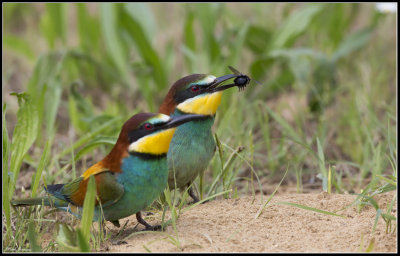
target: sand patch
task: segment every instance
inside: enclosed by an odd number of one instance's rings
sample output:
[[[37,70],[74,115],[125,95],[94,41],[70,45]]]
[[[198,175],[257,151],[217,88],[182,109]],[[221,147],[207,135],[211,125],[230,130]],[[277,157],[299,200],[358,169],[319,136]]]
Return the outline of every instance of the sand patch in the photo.
[[[354,201],[355,196],[335,194],[320,193],[318,194],[296,194],[276,195],[258,218],[254,218],[260,206],[260,197],[256,197],[254,202],[252,197],[246,196],[236,199],[216,200],[203,205],[199,205],[192,209],[181,214],[177,222],[177,236],[172,227],[168,226],[163,234],[155,233],[138,235],[123,239],[132,233],[143,230],[143,226],[138,226],[134,215],[120,221],[122,226],[129,219],[126,230],[115,240],[115,236],[119,231],[110,224],[106,224],[113,236],[104,246],[104,250],[112,252],[147,252],[146,248],[153,252],[358,252],[363,242],[362,251],[366,249],[372,239],[374,239],[373,252],[397,252],[397,232],[385,234],[385,221],[379,219],[376,230],[372,235],[371,233],[376,214],[375,208],[367,206],[359,214],[355,205],[337,213],[345,216],[345,218],[331,216],[309,211],[286,205],[278,205],[277,202],[291,202],[305,205],[327,211],[334,212],[345,207]],[[386,209],[386,204],[390,202],[394,194],[387,193],[376,197],[381,209]],[[155,214],[146,218],[151,225],[161,224],[161,214]],[[179,246],[171,242],[167,235],[179,240]],[[397,205],[395,205],[391,214],[397,215]]]

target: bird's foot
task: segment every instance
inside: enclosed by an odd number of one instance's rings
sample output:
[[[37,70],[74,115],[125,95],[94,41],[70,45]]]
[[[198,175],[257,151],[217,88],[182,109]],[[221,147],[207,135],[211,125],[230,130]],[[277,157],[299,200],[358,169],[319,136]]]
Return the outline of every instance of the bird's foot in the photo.
[[[147,227],[143,230],[146,231],[158,231],[162,229],[162,226],[160,225],[155,225],[153,226],[149,224],[146,224],[148,225],[144,225]]]
[[[153,226],[149,224],[142,218],[141,213],[142,212],[138,212],[137,214],[136,212],[136,217],[139,223],[145,226],[145,231],[152,231],[161,230],[162,226],[161,225],[157,225]]]

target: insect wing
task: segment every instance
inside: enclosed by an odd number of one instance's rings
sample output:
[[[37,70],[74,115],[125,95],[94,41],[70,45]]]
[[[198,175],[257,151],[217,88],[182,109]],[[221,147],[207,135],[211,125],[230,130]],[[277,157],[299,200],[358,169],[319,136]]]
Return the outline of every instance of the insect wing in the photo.
[[[241,75],[241,73],[237,70],[231,66],[228,66],[228,67],[233,73],[237,75]]]

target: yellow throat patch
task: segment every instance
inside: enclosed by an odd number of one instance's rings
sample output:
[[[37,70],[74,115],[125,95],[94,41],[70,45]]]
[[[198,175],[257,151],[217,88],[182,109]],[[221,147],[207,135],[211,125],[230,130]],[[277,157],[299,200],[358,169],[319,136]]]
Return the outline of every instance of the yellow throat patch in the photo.
[[[177,105],[177,109],[185,113],[193,114],[210,115],[215,115],[217,109],[220,104],[222,95],[222,91],[218,91],[210,94],[200,95],[190,99],[186,100],[183,102]]]
[[[176,128],[171,128],[166,130],[165,130],[152,134],[143,137],[129,145],[128,151],[131,152],[145,153],[147,154],[160,155],[168,153],[169,146]]]

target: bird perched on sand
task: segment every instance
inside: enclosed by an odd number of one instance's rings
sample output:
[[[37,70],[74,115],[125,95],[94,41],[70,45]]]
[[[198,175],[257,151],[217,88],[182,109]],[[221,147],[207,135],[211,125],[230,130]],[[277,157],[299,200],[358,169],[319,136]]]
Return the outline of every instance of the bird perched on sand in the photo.
[[[163,191],[167,184],[168,169],[166,155],[176,127],[188,121],[200,120],[205,117],[198,115],[182,115],[171,117],[163,114],[145,113],[139,113],[130,118],[123,126],[118,139],[112,150],[104,159],[90,167],[79,177],[69,183],[63,184],[48,185],[46,189],[48,196],[36,198],[14,200],[10,201],[13,206],[41,205],[52,206],[71,213],[77,217],[81,217],[82,208],[87,188],[89,177],[94,176],[96,184],[97,193],[100,203],[96,201],[94,220],[100,221],[103,212],[105,218],[119,228],[119,219],[124,218],[136,213],[136,217],[139,223],[143,224],[147,230],[153,230],[161,226],[152,226],[142,219],[140,211],[153,202]]]
[[[182,189],[191,185],[197,176],[206,169],[214,154],[216,146],[211,129],[214,122],[216,112],[221,100],[223,90],[236,86],[243,89],[250,80],[246,75],[240,74],[231,74],[216,78],[215,76],[203,74],[193,74],[180,79],[173,84],[159,109],[159,112],[175,117],[190,114],[198,114],[205,115],[206,118],[186,123],[177,128],[171,142],[170,148],[167,154],[168,165],[169,169],[168,184],[171,189],[178,188]],[[190,186],[188,192],[195,202],[200,201],[194,193]],[[235,77],[235,83],[219,86],[224,82]],[[244,85],[243,78],[247,78]]]

